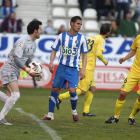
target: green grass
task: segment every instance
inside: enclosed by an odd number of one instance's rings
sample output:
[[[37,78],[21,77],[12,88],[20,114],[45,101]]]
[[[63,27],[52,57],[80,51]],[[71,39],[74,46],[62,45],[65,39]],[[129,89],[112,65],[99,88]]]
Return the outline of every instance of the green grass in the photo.
[[[79,96],[77,108],[80,120],[78,122],[74,122],[72,118],[71,111],[70,103],[69,99],[65,99],[60,106],[60,110],[55,110],[55,121],[44,121],[49,127],[55,130],[60,137],[64,140],[104,140],[138,140],[140,137],[140,113],[135,117],[137,125],[135,126],[130,126],[128,123],[128,117],[132,110],[137,97],[137,92],[132,92],[128,95],[125,103],[122,109],[119,123],[109,124],[105,124],[105,119],[114,115],[115,103],[120,91],[96,91],[95,96],[91,105],[91,109],[90,109],[92,113],[97,114],[97,117],[84,117],[82,116],[84,104],[84,96]],[[12,109],[6,117],[7,121],[13,124],[13,126],[8,126],[0,125],[0,140],[52,140],[51,136],[42,128],[38,124],[37,122],[30,118],[30,117],[20,113],[16,109]],[[35,115],[39,118],[42,118],[48,111],[48,97],[50,94],[50,89],[33,89],[21,88],[20,90],[21,94],[21,98],[17,102],[14,108],[21,108],[28,113],[31,113]],[[0,101],[0,110],[3,106],[3,103]],[[1,91],[4,91],[3,88],[0,88]],[[65,91],[66,90],[61,90],[61,93]]]

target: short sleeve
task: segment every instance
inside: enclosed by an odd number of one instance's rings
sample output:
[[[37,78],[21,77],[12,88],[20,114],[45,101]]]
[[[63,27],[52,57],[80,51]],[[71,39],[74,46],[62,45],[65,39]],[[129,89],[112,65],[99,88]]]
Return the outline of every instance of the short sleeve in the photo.
[[[97,49],[102,51],[103,53],[105,48],[105,43],[106,42],[102,41],[98,43],[97,48]]]
[[[58,51],[61,43],[60,40],[60,35],[62,34],[60,34],[55,41],[51,47],[53,50]]]
[[[18,56],[20,59],[22,57],[24,50],[25,46],[25,42],[23,41],[19,41],[21,42],[17,42],[15,45],[16,45],[15,48],[15,52],[14,52],[16,56]]]
[[[89,51],[87,41],[85,37],[82,37],[83,42],[82,45],[82,51],[80,52],[84,53],[88,53]]]
[[[136,50],[139,45],[140,41],[140,36],[137,36],[134,41],[132,45],[131,44],[131,49]]]

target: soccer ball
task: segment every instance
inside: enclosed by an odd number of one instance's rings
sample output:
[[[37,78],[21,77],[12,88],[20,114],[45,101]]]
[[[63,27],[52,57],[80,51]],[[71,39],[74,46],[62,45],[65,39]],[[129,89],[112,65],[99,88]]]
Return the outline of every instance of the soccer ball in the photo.
[[[42,67],[40,63],[36,61],[32,61],[34,62],[29,63],[28,67],[32,69],[30,70],[33,72],[41,73],[42,71]]]

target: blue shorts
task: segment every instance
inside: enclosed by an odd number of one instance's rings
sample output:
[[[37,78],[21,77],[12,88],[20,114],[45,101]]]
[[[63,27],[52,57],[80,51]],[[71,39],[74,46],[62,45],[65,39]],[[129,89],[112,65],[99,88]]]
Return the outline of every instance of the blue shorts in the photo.
[[[66,88],[66,84],[68,81],[68,87],[77,88],[78,85],[79,73],[77,69],[77,68],[70,67],[65,65],[59,64],[57,69],[52,83],[52,87]]]

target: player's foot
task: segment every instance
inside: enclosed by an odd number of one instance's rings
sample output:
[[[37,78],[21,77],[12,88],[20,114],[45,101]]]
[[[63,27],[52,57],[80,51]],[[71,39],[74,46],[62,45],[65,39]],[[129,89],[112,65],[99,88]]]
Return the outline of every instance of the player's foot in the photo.
[[[50,112],[42,118],[40,119],[43,120],[54,120],[54,113]]]
[[[135,120],[135,119],[131,117],[132,118],[128,118],[128,121],[130,125],[136,125]]]
[[[79,120],[79,117],[76,110],[72,110],[72,113],[73,119],[75,122]]]
[[[56,104],[56,108],[59,110],[60,103],[63,101],[58,98]]]
[[[112,118],[106,119],[105,123],[111,123],[116,122],[116,123],[120,120],[118,119],[114,116],[110,117]]]
[[[12,125],[12,124],[7,122],[5,119],[1,119],[0,122],[0,124],[7,125]]]
[[[83,116],[97,116],[97,115],[90,113],[92,112],[87,113],[83,112]]]

